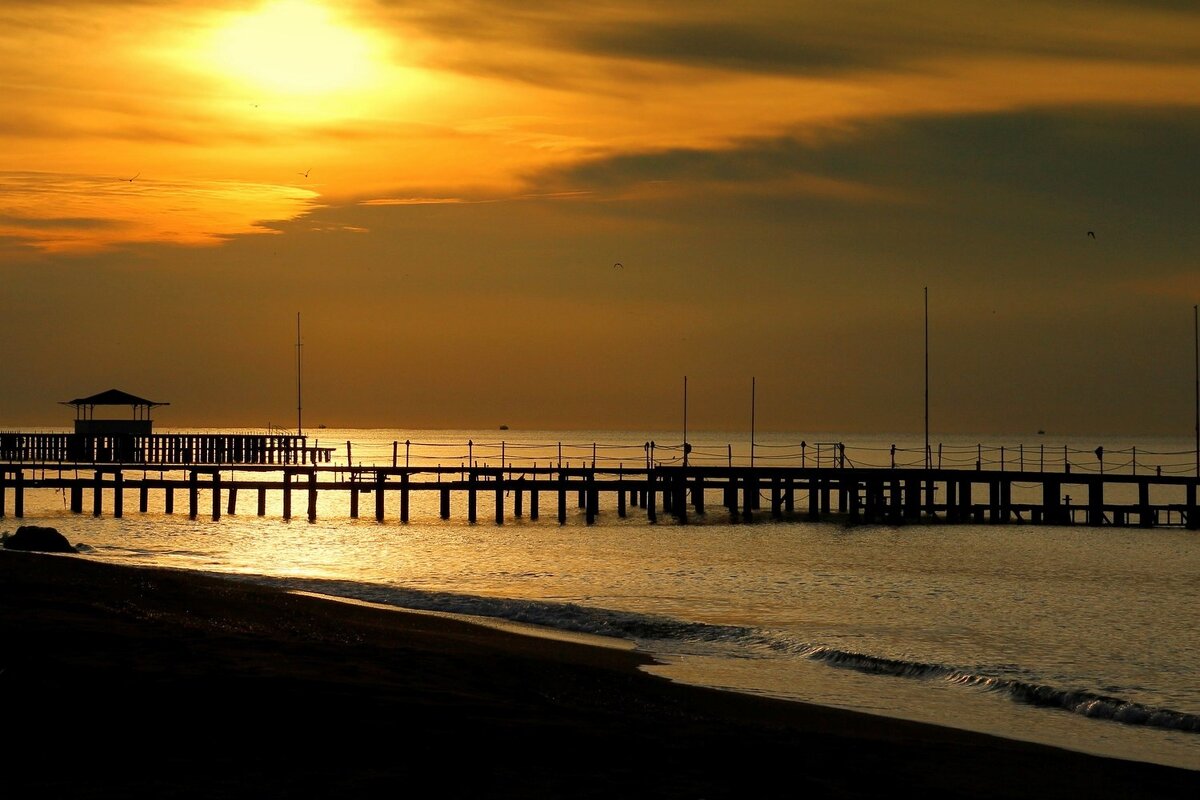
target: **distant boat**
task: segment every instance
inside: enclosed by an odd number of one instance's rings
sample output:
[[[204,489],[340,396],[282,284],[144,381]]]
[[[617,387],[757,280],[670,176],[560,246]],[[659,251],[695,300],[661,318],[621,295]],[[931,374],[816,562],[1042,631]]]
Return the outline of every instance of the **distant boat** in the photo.
[[[1046,432],[1042,429],[1039,429],[1037,432],[1038,435],[1044,435],[1045,433]]]
[[[327,426],[324,424],[319,424],[318,427],[320,429],[326,429]]]
[[[503,424],[499,426],[499,430],[508,430],[509,426],[505,424]]]

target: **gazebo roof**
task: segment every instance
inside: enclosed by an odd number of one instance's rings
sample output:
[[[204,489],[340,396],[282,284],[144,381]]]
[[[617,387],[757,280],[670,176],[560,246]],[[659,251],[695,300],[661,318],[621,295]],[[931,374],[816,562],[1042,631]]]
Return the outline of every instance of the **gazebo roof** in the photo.
[[[154,401],[138,397],[123,391],[115,389],[111,389],[92,396],[66,401],[61,404],[78,407],[85,406],[108,405],[119,405],[149,408],[159,406],[169,405],[169,403]]]

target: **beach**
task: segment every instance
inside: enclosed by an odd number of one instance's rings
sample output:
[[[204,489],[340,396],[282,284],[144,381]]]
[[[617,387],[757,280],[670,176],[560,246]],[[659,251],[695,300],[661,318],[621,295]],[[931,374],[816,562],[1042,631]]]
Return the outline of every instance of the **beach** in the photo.
[[[724,797],[779,796],[865,797],[903,791],[946,797],[1192,797],[1200,785],[1200,772],[1114,759],[854,712],[675,684],[638,670],[649,658],[637,652],[515,634],[440,616],[352,605],[183,571],[115,566],[78,557],[6,552],[0,552],[0,691],[5,707],[3,770],[6,796],[117,797],[372,797],[397,790],[438,797]]]

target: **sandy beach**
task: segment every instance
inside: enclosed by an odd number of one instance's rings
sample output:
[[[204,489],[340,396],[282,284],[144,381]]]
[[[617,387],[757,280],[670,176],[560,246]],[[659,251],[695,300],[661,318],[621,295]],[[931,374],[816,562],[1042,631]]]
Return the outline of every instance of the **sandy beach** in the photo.
[[[524,636],[440,617],[356,606],[182,572],[115,566],[72,557],[0,551],[0,699],[5,707],[0,772],[6,797],[374,797],[402,792],[434,797],[768,797],[772,796],[873,797],[902,791],[937,797],[1190,798],[1200,789],[1200,773],[1111,759],[876,716],[677,685],[638,670],[648,659],[634,652]]]

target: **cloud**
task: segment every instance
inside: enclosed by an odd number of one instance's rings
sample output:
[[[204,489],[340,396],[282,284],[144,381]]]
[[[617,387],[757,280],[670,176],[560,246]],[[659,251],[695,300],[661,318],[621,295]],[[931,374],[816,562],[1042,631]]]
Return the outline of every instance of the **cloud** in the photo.
[[[317,194],[299,187],[231,181],[176,180],[141,174],[127,178],[83,174],[0,171],[0,234],[46,252],[76,252],[102,250],[142,242],[158,242],[187,245],[213,245],[239,234],[269,232],[264,221],[294,218],[310,208]]]

